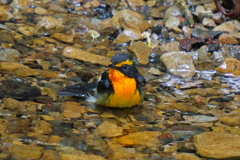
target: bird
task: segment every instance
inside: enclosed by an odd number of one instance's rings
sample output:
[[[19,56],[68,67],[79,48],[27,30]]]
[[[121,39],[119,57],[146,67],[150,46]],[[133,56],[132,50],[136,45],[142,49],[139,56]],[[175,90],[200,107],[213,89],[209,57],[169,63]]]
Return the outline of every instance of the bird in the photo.
[[[146,81],[144,77],[140,74],[136,67],[134,63],[133,58],[130,54],[126,53],[118,53],[112,57],[109,65],[107,70],[101,75],[100,79],[96,82],[91,83],[87,85],[85,84],[80,85],[78,84],[71,86],[66,87],[64,90],[60,90],[58,93],[59,96],[79,96],[84,94],[88,90],[95,89],[94,96],[87,96],[86,100],[94,102],[98,105],[109,107],[124,108],[129,108],[137,105],[143,103],[143,86],[146,85]]]

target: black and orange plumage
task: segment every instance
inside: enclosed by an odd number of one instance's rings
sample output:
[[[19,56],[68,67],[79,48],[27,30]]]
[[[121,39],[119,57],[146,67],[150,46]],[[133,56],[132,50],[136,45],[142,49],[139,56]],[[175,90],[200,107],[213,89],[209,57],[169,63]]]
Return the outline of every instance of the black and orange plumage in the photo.
[[[144,77],[140,74],[134,64],[132,56],[129,54],[124,53],[120,53],[112,57],[110,65],[108,70],[103,73],[99,81],[96,83],[89,84],[90,88],[94,88],[96,84],[96,91],[94,96],[96,104],[103,105],[109,107],[117,107],[122,108],[131,107],[140,104],[143,100],[142,86],[146,84]],[[78,95],[77,91],[82,88],[78,86],[70,86],[63,90],[58,93],[58,95],[63,96],[76,96]],[[78,89],[75,88],[78,87]]]

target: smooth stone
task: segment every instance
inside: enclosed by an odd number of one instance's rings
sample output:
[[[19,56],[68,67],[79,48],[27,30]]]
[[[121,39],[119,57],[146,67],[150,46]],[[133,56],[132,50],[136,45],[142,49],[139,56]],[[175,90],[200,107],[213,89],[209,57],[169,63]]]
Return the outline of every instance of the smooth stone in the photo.
[[[61,32],[63,30],[63,26],[62,21],[50,16],[45,16],[40,20],[39,20],[36,27],[34,32],[35,34],[40,36],[45,35],[50,35],[52,34]]]
[[[216,68],[216,71],[220,73],[226,74],[229,73],[227,74],[232,74],[238,76],[240,75],[240,61],[236,60],[238,59],[231,58],[227,58],[221,65]]]
[[[142,32],[146,30],[150,27],[150,24],[146,21],[144,19],[142,15],[138,14],[138,13],[128,9],[125,9],[115,14],[112,19],[112,25],[118,29],[125,28],[123,29],[132,28],[140,30],[140,32]]]
[[[20,52],[16,51],[18,50],[12,49],[1,49],[0,52],[0,60],[10,62],[16,62],[18,57],[20,57]]]
[[[109,121],[105,121],[100,125],[98,126],[94,132],[94,134],[95,134],[101,137],[115,137],[123,135],[123,128],[118,126],[115,124]]]
[[[238,44],[238,41],[230,35],[228,34],[221,34],[218,38],[219,43],[222,44]]]
[[[188,78],[192,78],[195,74],[195,67],[193,63],[193,61],[190,55],[185,52],[166,52],[168,53],[164,53],[160,58],[160,60],[165,66],[168,71],[173,74],[180,77],[190,79]]]
[[[78,59],[87,62],[85,61],[90,62],[96,64],[107,65],[105,66],[109,65],[110,61],[110,58],[103,56],[97,55],[83,50],[73,47],[65,47],[63,51],[63,56],[70,58]]]
[[[120,33],[118,37],[116,39],[116,44],[120,44],[135,40],[138,40],[142,38],[141,33],[139,30],[135,29],[128,28],[130,29],[125,29],[124,31]]]
[[[240,153],[239,151],[240,145],[239,140],[240,142],[240,135],[234,135],[225,133],[211,132],[204,132],[206,133],[199,134],[194,136],[194,144],[196,148],[198,154],[204,157],[214,158],[219,159],[227,158],[240,157]]]
[[[152,52],[152,50],[144,43],[140,41],[136,42],[132,42],[128,48],[130,50],[135,53],[138,58],[139,63],[143,64],[147,64],[149,63],[149,59],[148,59],[150,55]]]

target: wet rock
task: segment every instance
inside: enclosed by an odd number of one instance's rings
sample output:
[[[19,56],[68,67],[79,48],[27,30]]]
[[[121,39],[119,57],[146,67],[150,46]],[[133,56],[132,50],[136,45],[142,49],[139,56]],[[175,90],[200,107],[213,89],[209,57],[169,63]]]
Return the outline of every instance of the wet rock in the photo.
[[[123,128],[118,126],[115,124],[109,121],[104,121],[103,123],[96,128],[95,133],[97,135],[101,137],[114,137],[121,136],[123,133]]]
[[[58,152],[54,150],[45,150],[43,154],[43,155],[40,160],[60,160],[59,155],[58,157]]]
[[[240,75],[240,61],[236,60],[238,59],[231,58],[227,58],[221,65],[216,68],[216,71],[224,74],[228,74],[226,73],[232,74],[238,76]]]
[[[228,34],[234,38],[239,39],[240,39],[240,32],[236,32],[234,33],[230,33]]]
[[[135,40],[138,40],[142,38],[141,36],[141,32],[139,30],[135,29],[125,29],[124,31],[120,33],[120,34],[116,39],[116,44],[120,44]]]
[[[238,157],[240,156],[239,149],[238,149],[240,146],[239,142],[240,140],[240,136],[238,135],[233,135],[224,133],[212,132],[207,132],[205,133],[204,133],[197,135],[194,136],[194,144],[196,148],[198,154],[204,157],[214,158],[218,159],[227,158]]]
[[[55,33],[49,37],[57,39],[63,42],[70,43],[74,43],[76,41],[77,35],[76,34],[72,34],[68,35],[60,33]]]
[[[141,145],[144,146],[153,147],[153,148],[161,146],[160,145],[160,143],[157,138],[158,137],[163,133],[156,131],[143,131],[141,132],[131,133],[125,136],[120,137],[115,139],[116,142],[121,144],[125,146]]]
[[[206,89],[202,88],[194,88],[192,89],[184,90],[183,92],[186,94],[191,95],[195,95],[206,96],[207,94],[207,93]]]
[[[20,55],[20,54],[17,50],[13,49],[1,49],[0,52],[0,60],[10,62],[16,62]]]
[[[110,58],[94,54],[77,48],[73,47],[65,47],[63,51],[63,54],[65,57],[77,59],[84,61],[88,61],[92,63],[105,65],[109,65],[110,61]]]
[[[3,21],[7,21],[13,17],[13,16],[9,11],[9,9],[4,6],[0,6],[0,22]]]
[[[184,35],[186,38],[190,38],[192,33],[193,29],[192,29],[187,26],[183,26],[182,30],[184,34]]]
[[[223,57],[223,53],[220,51],[218,52],[214,51],[213,54],[214,59],[219,59]]]
[[[13,145],[9,148],[9,152],[12,154],[12,158],[17,159],[39,159],[41,157],[42,153],[42,147],[37,146],[33,145],[27,145],[15,144],[11,144]]]
[[[157,108],[161,110],[178,110],[184,112],[190,111],[195,112],[197,112],[198,109],[196,107],[182,103],[164,103],[166,104],[162,103],[161,105],[161,103],[157,105]]]
[[[141,7],[145,5],[145,2],[142,0],[127,0],[128,4],[131,8]]]
[[[30,26],[23,26],[18,29],[20,33],[21,33],[27,36],[33,36],[34,32],[34,28]]]
[[[38,22],[34,32],[35,34],[40,36],[43,35],[50,35],[54,33],[58,33],[62,31],[63,29],[62,21],[50,16],[46,16],[44,17]]]
[[[219,13],[216,13],[212,15],[212,19],[216,22],[214,23],[220,24],[224,22],[224,17],[222,13],[221,12],[217,12]]]
[[[165,13],[164,18],[166,19],[171,16],[175,17],[179,17],[177,16],[181,17],[183,15],[183,11],[181,9],[178,5],[173,5],[167,9]]]
[[[205,61],[210,60],[210,56],[208,56],[207,50],[207,46],[202,46],[201,48],[197,50],[198,54],[198,58],[200,62],[203,61]]]
[[[44,40],[40,39],[33,39],[33,43],[37,45],[44,46],[46,44]]]
[[[179,154],[178,154],[174,157],[178,160],[200,160],[200,158],[193,154],[189,153],[181,153]]]
[[[119,12],[112,18],[112,25],[118,29],[122,28],[126,29],[129,28],[133,28],[139,30],[142,32],[149,28],[150,26],[150,24],[146,21],[143,19],[142,15],[139,14],[133,11],[127,9]]]
[[[191,122],[195,122],[199,123],[200,121],[200,123],[203,122],[204,123],[217,121],[219,119],[217,117],[213,117],[202,115],[188,116],[184,115],[183,118],[186,120],[184,121]]]
[[[219,43],[224,44],[236,44],[239,42],[237,40],[230,35],[228,34],[221,34],[218,38]]]
[[[1,0],[0,4],[2,5],[7,4],[12,2],[12,0]]]
[[[219,117],[220,122],[226,125],[231,126],[240,126],[240,115],[239,117],[240,110],[238,109],[236,110],[234,110],[230,113],[226,115],[228,116],[224,116],[220,118]]]
[[[179,42],[175,41],[172,41],[172,42],[164,44],[160,46],[160,49],[165,52],[176,52],[180,51],[180,49]]]
[[[128,49],[135,53],[138,58],[139,63],[143,64],[147,64],[149,63],[149,59],[148,59],[150,55],[152,52],[152,50],[144,43],[139,41],[137,42],[132,42],[129,47]]]
[[[236,28],[234,23],[231,21],[223,23],[221,25],[217,26],[212,30],[214,31],[228,32],[227,33],[235,32]]]
[[[176,17],[171,16],[167,19],[166,23],[166,27],[170,28],[171,30],[171,28],[179,26],[180,22]]]
[[[86,109],[83,107],[78,104],[80,103],[72,102],[66,102],[62,104],[63,112],[62,111],[62,116],[68,118],[77,118],[81,116],[83,115],[81,114],[86,112]]]
[[[31,5],[31,0],[13,0],[12,4],[11,2],[11,7],[16,8],[23,10],[24,10],[28,9],[29,5],[30,3]]]
[[[211,19],[207,18],[204,18],[202,22],[203,25],[207,27],[216,27],[216,26],[215,22]]]
[[[38,133],[45,134],[51,134],[52,133],[52,129],[51,125],[47,122],[43,120],[39,120],[41,121],[32,122],[36,124],[35,125],[33,128],[34,131]]]
[[[22,112],[26,111],[25,112],[27,111],[26,106],[27,106],[27,102],[21,102],[11,98],[6,98],[8,99],[4,99],[3,104],[4,104],[4,108],[6,108],[12,111],[18,111]]]
[[[196,27],[193,29],[192,36],[200,39],[206,39],[210,38],[212,39],[222,33],[220,32],[222,31],[218,31],[212,30],[214,31],[203,30],[202,28]]]
[[[67,13],[67,10],[55,3],[50,3],[48,6],[48,11],[52,11],[56,13]]]
[[[0,30],[1,39],[0,40],[0,44],[3,43],[8,43],[12,45],[13,47],[15,45],[14,41],[14,37],[12,33],[8,31]]]
[[[150,73],[154,75],[162,75],[163,74],[159,69],[152,67],[147,71]]]
[[[87,160],[89,159],[94,160],[92,159],[97,160],[104,160],[104,158],[92,154],[88,155],[81,151],[75,150],[71,148],[70,149],[66,149],[63,151],[59,153],[60,159],[63,160],[80,160],[78,159]]]
[[[192,60],[191,56],[189,55],[185,52],[170,52],[163,54],[160,58],[160,60],[165,66],[168,71],[173,74],[183,78],[192,78],[195,74],[195,67]]]
[[[0,87],[0,97],[6,97],[13,98],[17,100],[22,100],[33,99],[33,98],[41,95],[41,94],[40,90],[36,87],[34,87],[22,80],[18,78],[14,79],[13,79],[2,81],[2,85]]]
[[[45,9],[41,7],[36,7],[35,9],[35,13],[39,15],[47,15],[48,14],[48,10]]]
[[[123,145],[113,143],[110,141],[108,141],[108,145],[110,150],[112,151],[108,152],[107,151],[107,156],[111,159],[123,159],[136,158],[136,157],[138,153],[134,153],[129,149],[125,147],[121,146]]]

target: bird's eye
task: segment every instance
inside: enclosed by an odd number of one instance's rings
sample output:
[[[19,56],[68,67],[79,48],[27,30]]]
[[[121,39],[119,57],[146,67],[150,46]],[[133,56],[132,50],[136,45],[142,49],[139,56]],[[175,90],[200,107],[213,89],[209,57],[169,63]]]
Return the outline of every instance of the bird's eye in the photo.
[[[127,65],[122,65],[123,68],[127,68]]]

